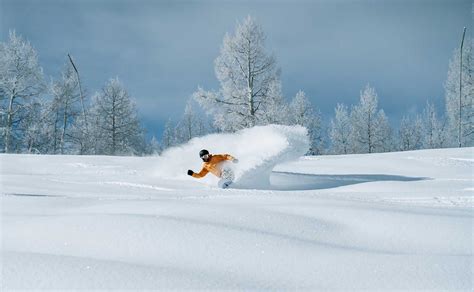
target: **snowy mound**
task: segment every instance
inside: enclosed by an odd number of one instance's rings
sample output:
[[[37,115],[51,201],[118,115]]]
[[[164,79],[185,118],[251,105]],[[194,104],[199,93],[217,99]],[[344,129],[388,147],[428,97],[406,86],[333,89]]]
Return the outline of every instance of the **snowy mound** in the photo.
[[[233,168],[235,175],[235,187],[248,188],[263,188],[270,185],[270,174],[276,164],[294,160],[305,154],[309,148],[309,144],[306,127],[297,126],[267,125],[269,126],[259,126],[239,131],[235,133],[213,134],[192,139],[186,144],[171,148],[163,153],[159,160],[159,164],[156,173],[159,177],[191,179],[186,174],[187,169],[191,169],[197,172],[201,169],[202,162],[197,155],[201,149],[206,149],[215,154],[230,154],[239,159],[239,163],[235,164],[230,163],[229,166]],[[216,185],[217,178],[212,175],[208,175],[199,181],[211,185]]]

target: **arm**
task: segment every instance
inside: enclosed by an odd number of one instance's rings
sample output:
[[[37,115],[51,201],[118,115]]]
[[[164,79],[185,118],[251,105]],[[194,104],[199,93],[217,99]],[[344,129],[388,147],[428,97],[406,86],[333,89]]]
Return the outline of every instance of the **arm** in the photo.
[[[233,156],[229,154],[224,154],[224,156],[225,160],[229,160],[235,163],[239,162],[239,160]]]
[[[236,158],[228,154],[225,154],[223,155],[226,161],[227,160],[233,161],[237,160]]]
[[[199,173],[194,173],[193,171],[192,176],[195,178],[201,178],[205,176],[209,171],[205,168],[203,167]]]

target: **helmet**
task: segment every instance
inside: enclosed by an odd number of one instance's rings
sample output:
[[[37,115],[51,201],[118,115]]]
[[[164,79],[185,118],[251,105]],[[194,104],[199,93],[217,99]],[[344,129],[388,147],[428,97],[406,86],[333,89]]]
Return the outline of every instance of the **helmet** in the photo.
[[[205,149],[204,149],[200,151],[199,154],[199,155],[201,158],[205,155],[209,155],[209,151]]]

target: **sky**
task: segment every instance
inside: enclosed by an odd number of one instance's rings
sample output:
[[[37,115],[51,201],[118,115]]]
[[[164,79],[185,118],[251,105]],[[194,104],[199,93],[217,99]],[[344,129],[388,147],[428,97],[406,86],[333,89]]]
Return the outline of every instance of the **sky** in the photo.
[[[161,136],[164,124],[170,118],[176,122],[183,113],[186,102],[199,85],[207,90],[220,88],[214,72],[214,61],[219,54],[224,35],[233,32],[238,22],[250,15],[261,25],[266,35],[267,53],[275,55],[281,74],[284,95],[289,100],[300,90],[304,91],[314,106],[320,110],[327,125],[337,103],[352,105],[358,102],[361,90],[368,84],[376,88],[380,107],[385,111],[392,125],[396,126],[404,114],[420,112],[429,98],[439,109],[443,110],[444,94],[443,84],[446,78],[449,61],[455,48],[459,46],[463,28],[467,26],[467,35],[472,37],[473,7],[470,0],[322,0],[186,1],[110,0],[0,0],[0,41],[7,41],[9,29],[29,40],[38,52],[39,61],[48,79],[57,78],[67,60],[68,52],[72,55],[80,72],[82,82],[89,95],[100,90],[110,78],[118,77],[135,100],[140,116],[149,136]]]

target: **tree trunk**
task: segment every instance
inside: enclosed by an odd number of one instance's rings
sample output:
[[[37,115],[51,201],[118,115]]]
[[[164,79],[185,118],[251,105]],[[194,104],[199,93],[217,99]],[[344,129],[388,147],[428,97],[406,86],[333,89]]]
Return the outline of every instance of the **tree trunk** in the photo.
[[[371,114],[369,111],[368,116],[368,147],[369,153],[372,153],[372,140],[371,125],[372,121],[371,120]]]
[[[458,131],[458,139],[459,147],[462,147],[462,62],[463,46],[466,29],[466,27],[464,27],[463,34],[461,42],[460,51],[460,62],[459,83],[459,112]]]
[[[64,154],[65,135],[67,124],[67,104],[66,102],[63,114],[63,124],[61,133],[60,148],[61,154]]]
[[[54,138],[53,145],[53,154],[57,154],[58,144],[57,146],[58,130],[59,112],[58,108],[57,110],[56,108],[54,123],[54,129],[53,140]]]
[[[116,151],[116,135],[115,118],[116,120],[115,112],[115,108],[116,104],[115,99],[115,95],[113,98],[112,115],[112,155],[115,155]]]
[[[250,52],[251,44],[249,39],[248,44],[248,56],[247,54],[248,70],[247,78],[248,92],[249,111],[250,117],[250,125],[251,127],[255,125],[254,121],[255,117],[255,112],[253,96],[253,82],[251,74],[251,61]]]
[[[11,132],[13,117],[13,102],[15,98],[15,96],[13,93],[10,97],[8,110],[7,117],[7,123],[5,131],[5,149],[4,147],[5,153],[8,153],[9,151],[9,147],[11,136]]]

